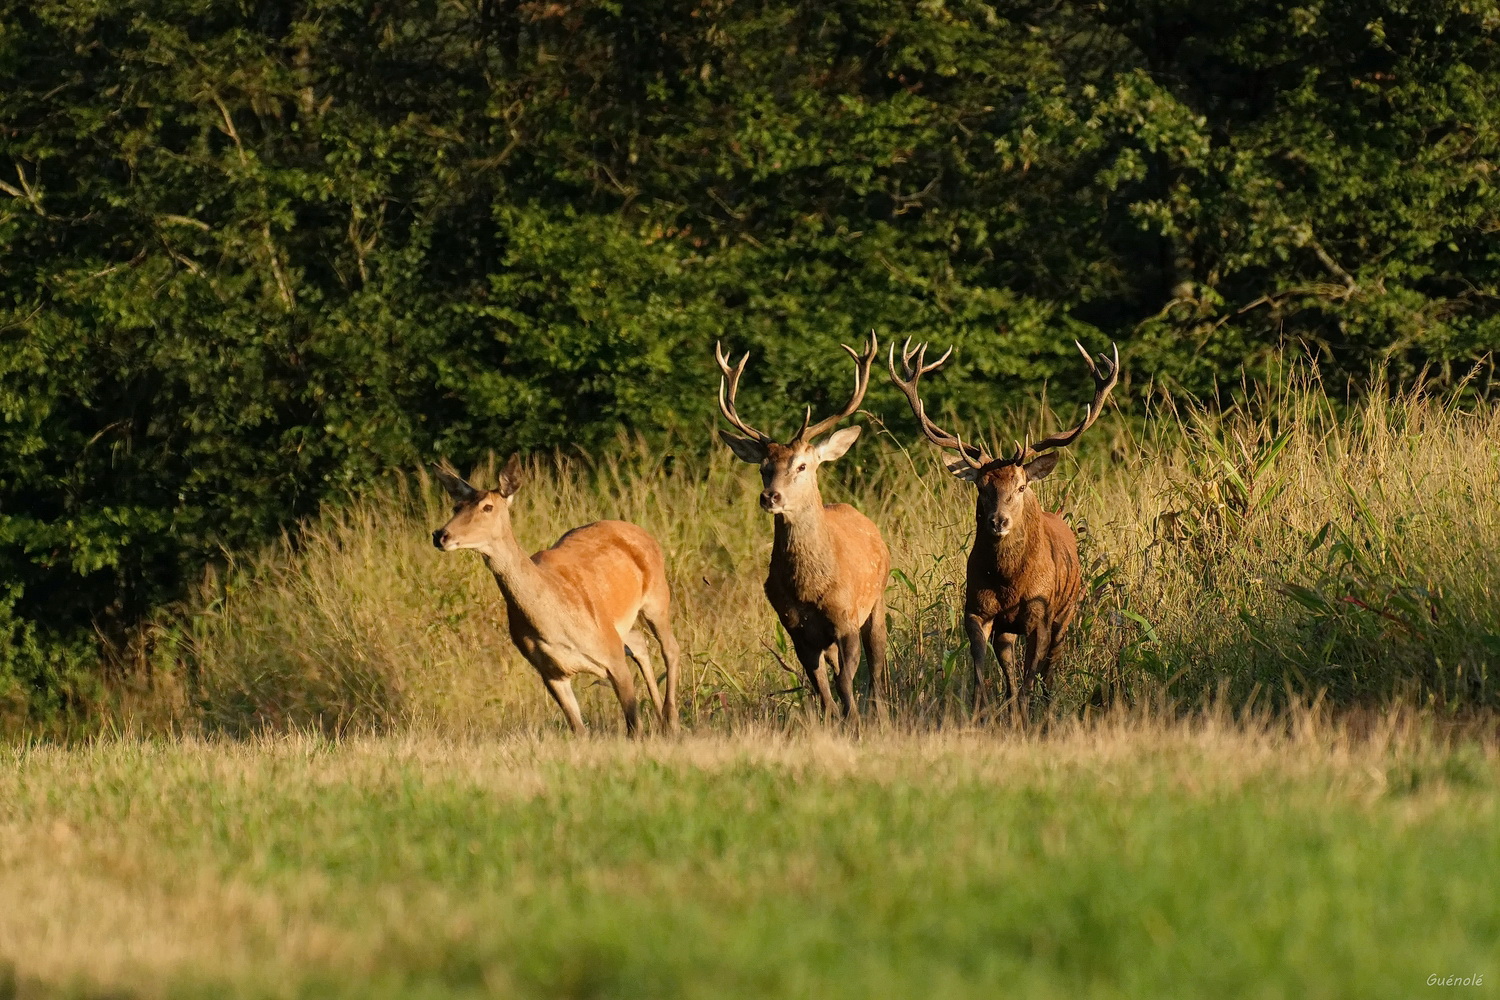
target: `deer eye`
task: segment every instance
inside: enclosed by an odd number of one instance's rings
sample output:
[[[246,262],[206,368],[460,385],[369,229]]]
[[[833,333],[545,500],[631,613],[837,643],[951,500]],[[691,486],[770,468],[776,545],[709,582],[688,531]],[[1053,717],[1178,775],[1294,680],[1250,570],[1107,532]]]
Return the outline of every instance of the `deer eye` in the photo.
[[[486,512],[491,512],[494,508],[492,503],[487,503],[483,505],[482,511]]]

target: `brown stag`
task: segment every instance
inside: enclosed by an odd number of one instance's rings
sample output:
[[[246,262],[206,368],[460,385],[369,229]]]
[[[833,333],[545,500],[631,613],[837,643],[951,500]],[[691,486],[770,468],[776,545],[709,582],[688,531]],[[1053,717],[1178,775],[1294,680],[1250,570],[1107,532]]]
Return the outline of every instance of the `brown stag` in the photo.
[[[861,643],[870,666],[872,703],[881,712],[886,694],[886,626],[884,593],[889,570],[889,552],[876,525],[849,504],[823,504],[816,479],[819,466],[843,456],[862,432],[858,425],[837,431],[821,442],[815,441],[860,407],[878,349],[872,330],[868,352],[862,356],[845,345],[856,366],[854,392],[839,413],[812,424],[809,406],[798,433],[783,445],[741,420],[734,402],[749,353],[732,369],[721,347],[716,344],[716,358],[723,374],[718,400],[722,414],[744,437],[720,431],[721,437],[739,459],[759,466],[762,478],[761,508],[774,515],[773,547],[764,592],[790,637],[801,665],[818,694],[825,715],[833,702],[824,660],[837,665],[837,692],[845,717],[855,708],[853,682],[859,664]]]
[[[628,657],[638,663],[657,713],[670,732],[678,728],[677,693],[679,649],[669,623],[670,599],[662,552],[656,541],[643,529],[628,522],[604,520],[571,529],[551,547],[528,556],[512,534],[510,504],[522,481],[518,457],[511,456],[494,491],[475,489],[445,462],[435,467],[438,479],[455,503],[452,520],[433,532],[433,545],[442,550],[473,549],[481,552],[504,597],[512,642],[539,674],[576,734],[585,729],[570,679],[579,674],[608,678],[621,704],[628,734],[638,730],[637,702]],[[665,697],[659,692],[645,637],[636,626],[638,614],[656,637],[666,666]]]
[[[1017,710],[1029,709],[1033,685],[1039,679],[1046,694],[1053,654],[1076,611],[1081,597],[1081,575],[1075,535],[1060,514],[1044,510],[1029,484],[1045,478],[1056,466],[1060,449],[1073,443],[1098,417],[1119,376],[1118,347],[1112,360],[1101,355],[1098,364],[1078,345],[1095,382],[1095,393],[1079,425],[1030,445],[1018,444],[1014,456],[996,459],[983,449],[937,427],[928,417],[918,394],[918,379],[939,367],[952,354],[952,348],[936,361],[925,364],[926,343],[912,349],[909,340],[903,347],[902,374],[897,373],[893,347],[887,359],[893,381],[904,392],[926,438],[941,448],[954,450],[959,457],[946,465],[957,478],[977,485],[975,540],[967,564],[965,619],[974,676],[974,703],[977,711],[983,700],[983,666],[986,644],[992,644],[1001,669],[1003,701],[1009,701],[1015,684]],[[1018,686],[1014,681],[1014,648],[1018,636],[1026,636],[1024,664]]]

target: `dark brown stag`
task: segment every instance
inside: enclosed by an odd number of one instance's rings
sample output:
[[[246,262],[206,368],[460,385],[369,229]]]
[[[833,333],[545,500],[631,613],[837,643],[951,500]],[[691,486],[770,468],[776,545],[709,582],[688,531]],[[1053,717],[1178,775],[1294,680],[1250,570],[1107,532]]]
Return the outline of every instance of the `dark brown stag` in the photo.
[[[1101,355],[1098,364],[1078,345],[1095,382],[1095,392],[1080,424],[1031,445],[1017,444],[1015,455],[1000,458],[939,428],[930,420],[918,395],[918,379],[939,367],[952,354],[952,348],[933,363],[925,363],[926,343],[912,349],[909,339],[903,347],[902,373],[897,373],[893,347],[888,358],[892,379],[905,394],[926,438],[958,455],[946,465],[957,478],[977,485],[976,536],[967,564],[965,622],[974,674],[974,703],[977,710],[984,700],[983,668],[986,644],[992,644],[1001,669],[1003,703],[1016,693],[1015,707],[1024,713],[1029,707],[1034,684],[1040,679],[1044,694],[1048,688],[1052,655],[1077,610],[1081,594],[1081,574],[1075,534],[1058,513],[1043,510],[1030,484],[1047,477],[1057,465],[1060,449],[1073,443],[1098,417],[1119,376],[1118,347],[1112,360]],[[1014,676],[1014,647],[1020,635],[1026,636],[1024,663],[1018,684]]]

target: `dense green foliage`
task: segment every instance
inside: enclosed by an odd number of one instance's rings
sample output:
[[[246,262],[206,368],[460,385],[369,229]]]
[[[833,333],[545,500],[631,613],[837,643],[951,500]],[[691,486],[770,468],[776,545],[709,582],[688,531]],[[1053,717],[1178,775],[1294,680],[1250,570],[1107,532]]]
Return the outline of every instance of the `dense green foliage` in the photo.
[[[114,643],[216,551],[266,537],[328,496],[429,455],[608,442],[621,426],[652,433],[707,425],[715,338],[757,351],[745,403],[752,419],[785,419],[765,401],[825,401],[847,378],[832,349],[867,328],[962,346],[934,397],[987,407],[1054,376],[1069,387],[1079,375],[1069,340],[1122,343],[1130,399],[1154,379],[1202,392],[1242,368],[1262,374],[1281,345],[1306,345],[1334,381],[1382,362],[1401,377],[1424,365],[1461,369],[1500,342],[1500,191],[1491,175],[1500,137],[1500,8],[1494,0],[1310,3],[966,3],[466,0],[385,5],[328,0],[281,4],[239,0],[0,0],[0,673],[10,697],[42,706],[69,699],[97,634]],[[869,405],[900,419],[883,386]]]

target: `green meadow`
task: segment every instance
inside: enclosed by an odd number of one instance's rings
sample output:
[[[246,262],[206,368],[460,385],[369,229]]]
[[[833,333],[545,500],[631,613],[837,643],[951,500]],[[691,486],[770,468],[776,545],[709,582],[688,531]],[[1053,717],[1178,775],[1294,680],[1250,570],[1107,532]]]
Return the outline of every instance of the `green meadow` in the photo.
[[[1409,715],[1372,716],[1356,724],[1305,711],[1266,725],[1207,715],[1166,720],[1146,712],[1054,726],[1045,736],[966,729],[843,736],[814,727],[787,732],[750,727],[673,742],[521,735],[355,737],[336,742],[310,735],[231,740],[101,740],[72,750],[43,746],[6,749],[0,787],[0,994],[9,997],[1183,997],[1360,997],[1424,995],[1428,976],[1484,976],[1473,996],[1491,993],[1500,953],[1500,764],[1491,741],[1440,733]]]

